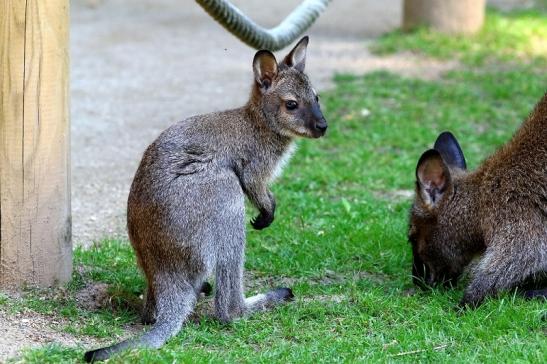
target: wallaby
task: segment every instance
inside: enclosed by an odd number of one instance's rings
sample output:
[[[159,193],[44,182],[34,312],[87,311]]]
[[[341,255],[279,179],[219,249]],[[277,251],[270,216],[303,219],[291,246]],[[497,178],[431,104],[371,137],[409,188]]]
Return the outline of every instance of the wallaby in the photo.
[[[147,288],[142,319],[144,323],[154,323],[153,327],[139,338],[131,339],[109,347],[87,352],[85,361],[104,360],[120,350],[139,346],[158,348],[179,331],[193,309],[206,279],[215,272],[215,316],[224,323],[245,314],[268,308],[293,298],[291,288],[281,288],[245,299],[243,291],[243,274],[245,239],[245,221],[244,195],[258,209],[259,215],[250,222],[258,230],[268,227],[274,221],[275,199],[267,187],[293,152],[295,137],[319,138],[326,133],[327,123],[320,109],[319,99],[304,71],[308,37],[303,37],[279,65],[273,54],[266,50],[257,51],[253,61],[254,80],[249,102],[241,108],[192,117],[175,124],[163,132],[146,150],[136,173],[129,193],[127,214],[129,237],[147,281]]]
[[[464,156],[458,142],[450,132],[444,132],[438,137],[433,149],[428,150],[420,157],[416,170],[416,197],[411,209],[409,236],[413,252],[413,278],[416,285],[454,284],[475,256],[481,257],[472,270],[472,278],[460,303],[461,308],[479,306],[487,296],[492,296],[503,290],[517,288],[521,290],[532,287],[537,290],[525,292],[527,296],[547,297],[547,181],[547,93],[541,100],[510,141],[480,165],[476,171],[468,173]]]

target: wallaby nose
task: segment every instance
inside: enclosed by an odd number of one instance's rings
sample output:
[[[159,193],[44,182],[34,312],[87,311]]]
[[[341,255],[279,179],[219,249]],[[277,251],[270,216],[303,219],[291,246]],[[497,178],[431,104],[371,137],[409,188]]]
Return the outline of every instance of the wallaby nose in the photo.
[[[327,130],[328,126],[326,122],[323,121],[323,122],[316,123],[315,127],[316,129],[317,130],[323,133]]]

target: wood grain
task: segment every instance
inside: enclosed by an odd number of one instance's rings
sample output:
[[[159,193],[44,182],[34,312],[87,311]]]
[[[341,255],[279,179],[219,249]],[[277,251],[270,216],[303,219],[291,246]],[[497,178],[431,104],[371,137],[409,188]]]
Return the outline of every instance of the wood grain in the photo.
[[[1,76],[0,135],[0,288],[18,287],[24,284],[46,286],[67,281],[71,276],[72,262],[70,207],[70,161],[68,72],[69,68],[68,45],[69,9],[68,0],[3,0],[0,6],[0,72]]]

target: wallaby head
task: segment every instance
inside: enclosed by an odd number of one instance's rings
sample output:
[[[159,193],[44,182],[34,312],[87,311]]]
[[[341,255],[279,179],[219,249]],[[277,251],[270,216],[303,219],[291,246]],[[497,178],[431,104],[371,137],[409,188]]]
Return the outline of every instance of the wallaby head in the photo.
[[[292,137],[296,136],[312,138],[319,138],[325,134],[327,127],[327,123],[320,109],[319,98],[305,73],[306,51],[309,40],[307,36],[302,38],[283,60],[279,65],[273,53],[266,50],[261,50],[256,53],[253,62],[253,67],[255,82],[250,103],[253,108],[257,109],[266,119],[270,128],[277,133],[285,136]]]
[[[423,153],[418,162],[416,169],[416,197],[411,210],[410,225],[408,237],[412,245],[413,257],[413,280],[418,285],[454,284],[471,258],[459,249],[469,237],[459,220],[459,208],[450,203],[458,192],[456,186],[460,177],[466,174],[466,162],[462,151],[455,137],[449,132],[444,132],[438,137],[434,147]]]

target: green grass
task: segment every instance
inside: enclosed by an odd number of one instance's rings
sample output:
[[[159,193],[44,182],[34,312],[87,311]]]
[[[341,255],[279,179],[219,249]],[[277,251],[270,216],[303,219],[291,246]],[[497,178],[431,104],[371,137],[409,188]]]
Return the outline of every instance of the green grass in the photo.
[[[382,36],[376,44],[372,46],[373,51],[380,54],[387,54],[402,51],[409,51],[441,59],[456,59],[469,64],[482,64],[487,61],[500,60],[512,62],[526,60],[536,62],[541,66],[547,67],[547,7],[543,9],[522,10],[505,13],[493,10],[487,10],[484,27],[476,35],[468,36],[452,36],[441,34],[425,28],[421,28],[408,33],[397,31]]]
[[[510,294],[489,301],[476,311],[458,315],[454,309],[462,288],[453,291],[437,290],[410,295],[410,250],[405,238],[409,200],[398,193],[412,189],[415,163],[422,151],[431,146],[438,133],[449,128],[459,137],[471,168],[508,139],[545,90],[547,76],[525,65],[510,70],[490,72],[462,70],[449,73],[442,80],[431,82],[403,78],[381,71],[360,77],[342,74],[336,78],[337,89],[321,96],[330,125],[328,136],[321,140],[303,140],[294,159],[274,188],[279,205],[277,219],[269,229],[259,232],[249,230],[246,267],[257,282],[272,282],[261,287],[254,285],[249,294],[289,281],[298,297],[295,303],[224,326],[210,319],[197,324],[190,324],[160,351],[140,350],[122,354],[112,362],[243,362],[380,361],[475,362],[495,361],[512,362],[541,362],[547,349],[546,322],[540,321],[546,305],[540,302],[527,302]],[[70,322],[68,332],[116,340],[125,324],[137,319],[137,306],[144,282],[135,265],[135,259],[127,242],[104,241],[91,250],[76,250],[74,279],[67,289],[43,298],[44,292],[30,291],[22,302],[1,297],[0,304],[14,310],[22,307],[47,314],[60,314]],[[74,297],[77,291],[91,282],[104,282],[110,284],[111,304],[97,312],[80,308]],[[26,352],[20,361],[38,363],[80,360],[83,349],[50,346]],[[417,352],[399,356],[391,356],[410,351]]]
[[[273,187],[278,203],[276,220],[270,228],[260,232],[249,229],[246,268],[251,274],[249,295],[280,285],[291,285],[298,299],[293,303],[224,325],[206,317],[199,323],[190,323],[160,350],[137,350],[123,353],[110,361],[117,363],[196,363],[239,362],[243,363],[374,362],[469,362],[542,363],[547,351],[547,327],[545,302],[525,301],[509,292],[488,301],[477,310],[459,314],[454,308],[462,293],[463,285],[454,290],[413,291],[410,275],[411,253],[406,238],[407,220],[415,166],[420,154],[432,145],[439,132],[450,129],[459,139],[471,169],[508,139],[546,90],[547,73],[527,61],[453,71],[434,81],[410,79],[384,72],[375,72],[364,76],[340,75],[335,78],[336,89],[322,94],[323,107],[330,124],[327,136],[319,140],[302,140],[298,151],[282,177]],[[64,330],[77,335],[119,340],[126,324],[138,320],[138,308],[144,285],[129,243],[109,239],[88,250],[76,249],[73,282],[58,291],[29,291],[19,300],[0,295],[0,308],[9,311],[31,310],[53,316],[61,316],[68,323]],[[84,349],[52,345],[24,352],[15,362],[41,363],[80,362]],[[93,310],[83,308],[76,297],[83,288],[97,282],[108,283],[110,299],[103,308]]]

